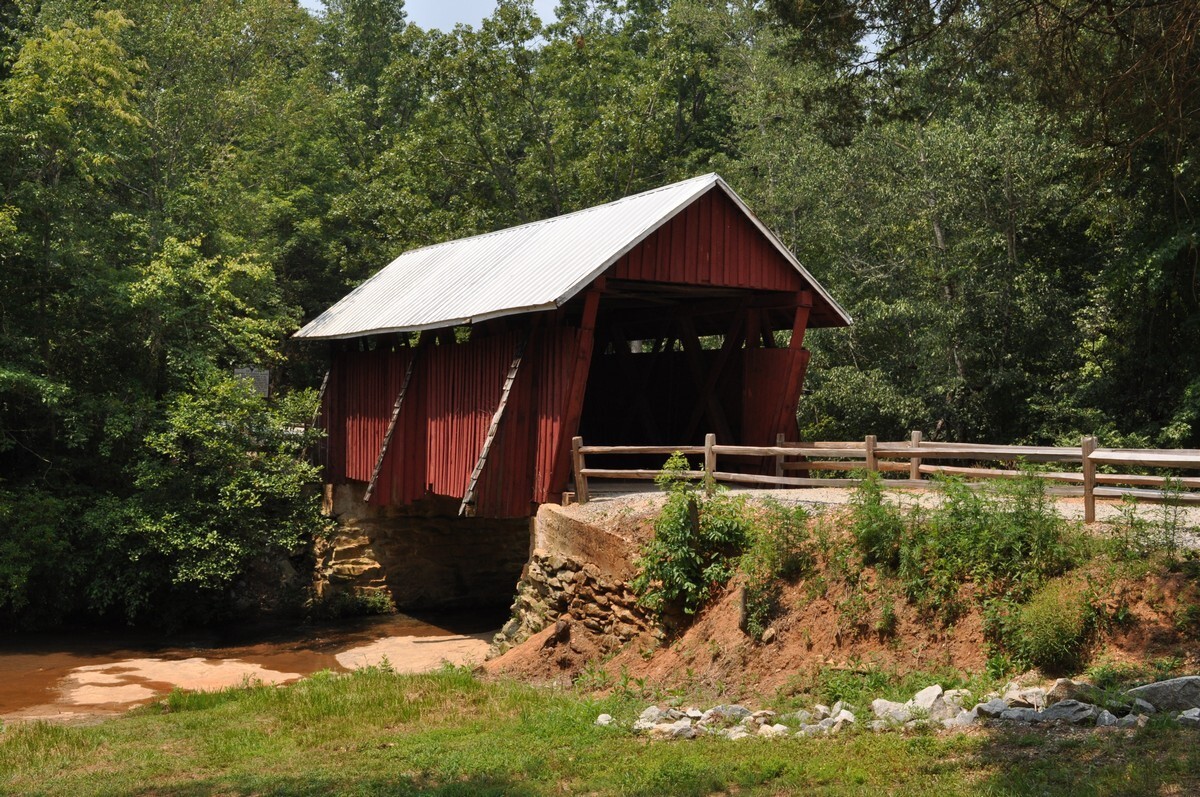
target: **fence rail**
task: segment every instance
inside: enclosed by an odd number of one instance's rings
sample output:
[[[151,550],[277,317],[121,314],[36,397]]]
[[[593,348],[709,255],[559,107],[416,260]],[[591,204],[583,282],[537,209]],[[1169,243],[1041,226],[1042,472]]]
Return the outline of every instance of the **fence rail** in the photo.
[[[685,471],[685,477],[722,483],[782,487],[844,486],[858,483],[858,478],[819,478],[787,474],[820,471],[868,471],[906,474],[908,478],[884,480],[886,485],[900,487],[924,487],[930,484],[924,477],[942,475],[979,479],[1013,479],[1024,473],[1010,465],[1021,462],[1077,464],[1081,470],[1037,472],[1038,478],[1068,486],[1057,491],[1083,496],[1085,522],[1095,521],[1095,499],[1130,496],[1143,501],[1177,501],[1183,503],[1200,503],[1200,484],[1200,477],[1183,477],[1142,474],[1099,472],[1098,468],[1129,466],[1145,469],[1200,470],[1200,449],[1099,449],[1095,437],[1083,437],[1079,447],[998,445],[962,443],[924,442],[921,431],[913,431],[908,441],[880,442],[872,434],[859,441],[784,442],[781,434],[773,446],[720,445],[713,434],[707,434],[704,446],[587,446],[579,436],[572,440],[576,501],[586,503],[590,498],[589,479],[647,480],[657,477],[659,470],[589,467],[588,456],[681,454],[703,457],[703,469]],[[716,467],[720,458],[758,461],[761,472],[742,472]],[[948,460],[966,464],[926,464],[926,460]],[[1002,463],[1007,466],[981,467],[981,463]]]

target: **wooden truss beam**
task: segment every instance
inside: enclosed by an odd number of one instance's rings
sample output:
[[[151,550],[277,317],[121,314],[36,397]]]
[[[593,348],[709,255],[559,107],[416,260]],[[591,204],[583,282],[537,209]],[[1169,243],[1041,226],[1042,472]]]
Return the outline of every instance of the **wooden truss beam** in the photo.
[[[414,348],[410,357],[402,384],[394,404],[393,409],[368,486],[363,496],[363,503],[369,502],[374,493],[379,478],[381,474],[386,457],[411,380],[419,348]]]
[[[468,486],[459,508],[459,516],[469,515],[474,504],[478,481],[482,473],[506,408],[511,391],[519,370],[529,336],[525,333],[518,340],[510,367],[503,384],[499,402],[491,420],[478,460],[471,474]]]
[[[731,352],[741,344],[740,331],[744,324],[744,307],[735,315],[722,347],[709,373],[705,376],[701,358],[701,347],[695,327],[690,317],[684,316],[680,318],[681,333],[680,338],[692,375],[694,384],[699,391],[698,402],[689,420],[684,440],[690,440],[706,413],[720,439],[733,440],[734,436],[720,403],[715,395],[714,390]]]

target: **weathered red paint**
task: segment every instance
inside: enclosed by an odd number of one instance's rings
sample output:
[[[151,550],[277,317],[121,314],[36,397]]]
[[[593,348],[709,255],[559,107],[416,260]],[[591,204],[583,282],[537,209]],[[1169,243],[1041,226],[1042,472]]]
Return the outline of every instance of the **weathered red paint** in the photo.
[[[801,276],[735,204],[721,191],[709,191],[653,233],[614,264],[610,275],[615,279],[676,283],[775,291],[800,291],[809,287]]]

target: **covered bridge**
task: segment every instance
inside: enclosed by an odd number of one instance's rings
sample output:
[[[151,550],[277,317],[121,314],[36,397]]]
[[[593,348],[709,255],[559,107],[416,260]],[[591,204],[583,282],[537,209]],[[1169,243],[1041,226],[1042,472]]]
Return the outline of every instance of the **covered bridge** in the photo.
[[[795,437],[795,415],[809,357],[802,345],[807,327],[847,326],[851,319],[720,177],[712,173],[555,218],[405,252],[297,333],[297,337],[330,343],[331,366],[322,409],[327,439],[326,480],[333,484],[360,483],[369,504],[402,507],[432,496],[456,499],[463,513],[495,518],[527,517],[543,502],[557,501],[569,484],[572,437],[581,433],[590,444],[684,445],[701,441],[710,430],[724,443],[771,444],[780,432]],[[774,332],[790,331],[786,344],[778,346]]]

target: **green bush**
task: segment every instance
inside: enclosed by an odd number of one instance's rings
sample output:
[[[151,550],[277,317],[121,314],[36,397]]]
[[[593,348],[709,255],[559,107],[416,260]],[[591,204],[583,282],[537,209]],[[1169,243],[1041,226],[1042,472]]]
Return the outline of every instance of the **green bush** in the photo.
[[[913,519],[900,545],[898,573],[909,599],[933,613],[953,617],[960,608],[956,600],[962,585],[969,581],[975,583],[984,599],[999,596],[1022,602],[1044,579],[1063,572],[1073,560],[1069,524],[1058,516],[1046,495],[1043,482],[1030,473],[1020,479],[996,485],[986,492],[977,492],[957,479],[940,481],[941,505]]]
[[[734,558],[742,551],[747,539],[750,526],[744,498],[733,498],[720,491],[703,491],[683,474],[690,469],[686,458],[678,452],[669,458],[657,481],[669,496],[655,524],[655,535],[644,547],[638,560],[638,573],[632,583],[642,605],[658,614],[675,609],[694,615],[734,573]]]
[[[779,581],[794,579],[810,571],[814,561],[813,546],[808,530],[808,513],[801,506],[789,507],[768,499],[763,509],[756,517],[749,533],[749,544],[738,565],[743,575],[747,632],[755,639],[761,639],[767,625],[778,609]]]
[[[306,615],[312,619],[325,620],[334,620],[352,617],[395,614],[397,610],[392,596],[385,591],[369,590],[357,588],[349,592],[340,592],[318,599],[311,600],[306,607]]]
[[[1012,628],[1009,646],[1025,664],[1038,667],[1048,673],[1070,672],[1079,668],[1090,633],[1094,627],[1096,613],[1090,603],[1087,583],[1069,575],[1050,580],[1033,594],[1016,616]]]
[[[66,599],[82,563],[72,553],[76,546],[68,524],[63,521],[72,511],[71,503],[35,488],[23,488],[14,490],[0,490],[0,625],[20,626],[53,623],[71,607]]]
[[[901,509],[883,500],[883,486],[880,474],[866,471],[856,488],[852,499],[853,515],[853,532],[865,564],[878,565],[893,569],[899,564],[900,552],[904,537],[906,523]]]
[[[213,374],[192,391],[174,395],[161,422],[144,440],[144,453],[131,472],[135,492],[127,498],[102,497],[82,519],[96,545],[88,599],[94,611],[124,614],[125,618],[170,623],[209,619],[223,610],[234,586],[255,561],[290,554],[327,529],[328,523],[320,515],[316,468],[300,459],[300,452],[313,440],[313,433],[297,431],[304,413],[311,414],[315,396],[272,403],[261,398],[242,380]]]

